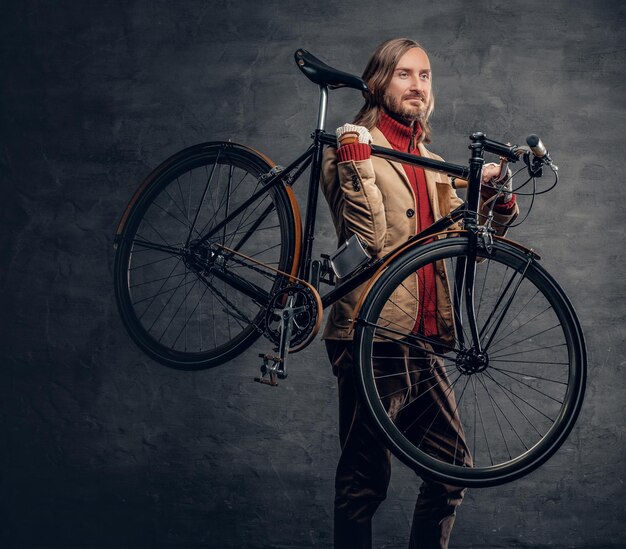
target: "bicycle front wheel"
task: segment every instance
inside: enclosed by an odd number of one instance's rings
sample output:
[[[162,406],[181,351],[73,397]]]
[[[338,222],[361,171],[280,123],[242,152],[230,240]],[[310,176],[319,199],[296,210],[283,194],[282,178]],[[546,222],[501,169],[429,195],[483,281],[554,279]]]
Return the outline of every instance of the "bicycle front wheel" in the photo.
[[[457,236],[415,248],[391,264],[371,288],[360,311],[355,336],[355,360],[363,400],[390,449],[398,458],[426,477],[457,486],[491,486],[511,481],[532,471],[548,459],[566,439],[582,406],[586,375],[586,353],[582,332],[573,308],[561,288],[539,264],[533,253],[496,239],[490,252],[479,247],[473,299],[482,351],[477,353],[469,327],[463,276],[469,242],[468,236]],[[423,306],[434,302],[439,326],[452,320],[455,327],[450,338],[430,337],[420,330],[416,312],[410,310],[400,296],[413,292],[412,299],[417,300],[415,279],[431,264],[449,292],[447,303],[425,291]]]
[[[265,306],[287,277],[278,272],[293,274],[297,266],[296,251],[300,236],[300,224],[292,191],[281,182],[269,188],[252,203],[245,203],[266,184],[263,177],[272,167],[264,157],[245,147],[231,143],[215,142],[191,147],[168,159],[150,175],[136,194],[123,219],[123,227],[118,236],[114,273],[116,299],[124,324],[139,347],[153,358],[169,367],[192,370],[212,367],[235,357],[255,341],[264,331]]]

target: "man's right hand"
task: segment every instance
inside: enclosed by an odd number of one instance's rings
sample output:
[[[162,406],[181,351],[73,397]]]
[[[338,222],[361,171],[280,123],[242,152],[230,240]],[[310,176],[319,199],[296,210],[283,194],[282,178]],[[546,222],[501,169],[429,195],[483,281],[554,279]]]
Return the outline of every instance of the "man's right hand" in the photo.
[[[336,129],[336,135],[340,146],[355,143],[371,144],[373,138],[367,128],[352,124],[344,124],[344,125]]]
[[[498,202],[503,203],[508,203],[513,198],[512,189],[512,177],[511,170],[507,168],[505,164],[501,160],[501,164],[489,163],[484,165],[482,172],[482,182],[481,193],[487,197],[492,197],[495,193],[500,195]]]

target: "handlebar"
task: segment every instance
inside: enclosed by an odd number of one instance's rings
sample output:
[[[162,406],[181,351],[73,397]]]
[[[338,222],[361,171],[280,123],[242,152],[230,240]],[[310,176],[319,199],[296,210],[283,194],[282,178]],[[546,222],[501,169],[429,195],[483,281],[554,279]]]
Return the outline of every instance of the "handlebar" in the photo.
[[[536,134],[529,135],[526,140],[528,147],[501,143],[487,138],[484,134],[477,132],[470,136],[471,141],[482,145],[484,151],[498,155],[501,159],[501,166],[500,175],[498,179],[501,180],[505,177],[508,162],[515,162],[523,158],[528,167],[530,172],[535,176],[541,176],[540,166],[547,164],[555,171],[559,168],[553,164],[546,147],[541,140]],[[452,178],[453,187],[457,189],[468,187],[468,182],[466,178],[460,177]],[[530,156],[531,151],[533,156]]]

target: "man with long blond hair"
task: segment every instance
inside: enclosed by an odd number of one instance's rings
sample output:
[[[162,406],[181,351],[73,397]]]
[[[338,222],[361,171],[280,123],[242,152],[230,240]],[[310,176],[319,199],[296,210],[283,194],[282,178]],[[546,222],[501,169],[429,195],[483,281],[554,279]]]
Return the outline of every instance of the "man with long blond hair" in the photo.
[[[365,94],[365,103],[353,122],[337,129],[339,148],[326,150],[321,185],[330,208],[340,244],[356,233],[374,258],[382,256],[462,204],[447,176],[370,156],[370,143],[440,160],[423,146],[431,141],[430,117],[434,107],[430,61],[424,49],[415,41],[408,39],[392,39],[381,44],[372,55],[362,76],[370,91]],[[358,288],[333,305],[324,333],[327,349],[338,383],[339,405],[339,431],[342,452],[337,469],[335,487],[334,548],[371,549],[371,519],[385,496],[390,478],[390,453],[380,441],[370,418],[360,404],[352,371],[351,319],[362,289]],[[437,409],[429,429],[433,447],[452,439],[463,465],[472,466],[472,460],[458,416],[454,392],[449,385],[440,350],[425,342],[420,349],[397,342],[377,343],[375,369],[406,371],[407,394],[420,393],[419,410]],[[463,499],[464,489],[424,479],[414,509],[409,548],[447,548],[457,508]],[[432,264],[416,273],[414,286],[394,297],[399,307],[418,311],[414,331],[430,341],[444,340],[454,330],[437,311],[450,307],[447,283]],[[510,187],[498,197],[493,215],[501,235],[519,212]],[[399,422],[403,420],[397,400],[404,397],[402,390],[389,392],[388,411]],[[483,166],[483,181],[487,183],[500,173],[497,164]],[[495,192],[486,185],[483,198],[492,197]],[[420,380],[419,373],[428,370],[428,378]]]

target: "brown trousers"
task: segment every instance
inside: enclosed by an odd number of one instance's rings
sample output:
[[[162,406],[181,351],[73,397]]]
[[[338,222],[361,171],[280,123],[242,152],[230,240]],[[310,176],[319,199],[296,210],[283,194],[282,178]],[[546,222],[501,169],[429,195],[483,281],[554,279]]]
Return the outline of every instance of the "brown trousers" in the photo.
[[[327,351],[338,382],[339,410],[339,432],[342,451],[336,472],[334,516],[334,549],[371,549],[371,519],[386,496],[391,473],[390,452],[383,444],[368,413],[361,404],[352,366],[352,341],[326,340]],[[379,392],[390,395],[385,402],[388,411],[398,425],[412,420],[403,416],[402,408],[408,399],[416,401],[408,409],[413,418],[423,415],[421,421],[428,422],[431,441],[441,456],[441,447],[450,447],[450,461],[457,458],[471,466],[471,455],[465,444],[464,432],[455,414],[456,408],[454,393],[450,388],[442,359],[398,343],[375,343],[375,369],[386,374],[403,372],[407,374],[386,377],[384,382],[390,385]],[[409,545],[409,549],[422,549],[447,548],[457,506],[461,503],[466,489],[423,479],[414,511]],[[432,349],[425,345],[425,351]]]

